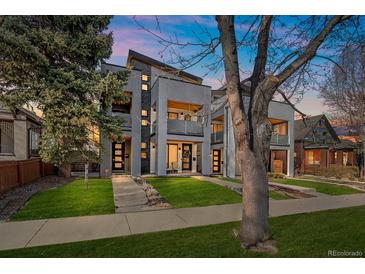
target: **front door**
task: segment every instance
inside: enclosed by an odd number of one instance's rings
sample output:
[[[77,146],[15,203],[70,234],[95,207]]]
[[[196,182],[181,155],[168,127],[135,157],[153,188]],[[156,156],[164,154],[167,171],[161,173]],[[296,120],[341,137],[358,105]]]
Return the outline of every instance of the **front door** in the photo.
[[[214,148],[213,153],[213,173],[220,173],[221,171],[221,151],[219,150],[215,150]]]
[[[115,170],[124,170],[125,167],[124,162],[125,147],[125,143],[119,143],[113,142],[112,147],[112,169]]]
[[[182,147],[182,170],[190,170],[191,172],[192,166],[192,144],[183,144]]]

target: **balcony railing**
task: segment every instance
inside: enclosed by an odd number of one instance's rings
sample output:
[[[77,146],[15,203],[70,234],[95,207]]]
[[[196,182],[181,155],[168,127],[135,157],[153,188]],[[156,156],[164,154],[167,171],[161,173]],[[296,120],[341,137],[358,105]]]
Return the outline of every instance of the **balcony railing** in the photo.
[[[122,128],[127,129],[131,129],[132,127],[132,121],[131,114],[125,113],[116,112],[112,112],[112,115],[115,116],[122,117],[123,121],[123,123]]]
[[[215,132],[211,133],[211,142],[212,144],[223,143],[223,131],[217,131],[219,132]]]
[[[289,145],[289,140],[288,135],[279,135],[273,134],[271,137],[271,144],[274,145]]]
[[[167,133],[170,134],[180,134],[189,135],[202,136],[204,135],[203,130],[203,126],[198,123],[194,121],[178,120],[167,120]]]

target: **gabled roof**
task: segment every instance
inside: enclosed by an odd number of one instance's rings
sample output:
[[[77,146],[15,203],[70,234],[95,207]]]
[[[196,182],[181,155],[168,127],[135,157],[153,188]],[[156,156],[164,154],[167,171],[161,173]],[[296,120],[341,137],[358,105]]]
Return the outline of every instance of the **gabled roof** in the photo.
[[[295,120],[294,127],[294,132],[295,140],[302,140],[311,132],[313,128],[317,126],[319,122],[322,118],[325,120],[327,127],[329,131],[335,140],[339,140],[337,135],[327,118],[324,114],[313,116],[312,116],[308,118],[305,118],[305,122],[303,119],[297,120]]]
[[[131,60],[134,59],[138,60],[142,62],[158,68],[167,72],[174,73],[175,73],[179,76],[187,78],[191,80],[200,84],[202,83],[203,79],[199,77],[186,72],[176,68],[164,63],[152,58],[137,52],[130,49],[128,55],[127,66],[130,67],[131,65]]]
[[[29,119],[36,123],[41,124],[43,121],[44,120],[35,113],[23,107],[19,107],[18,109],[17,107],[17,111],[21,112]]]
[[[358,147],[358,144],[346,139],[341,139],[341,143],[340,141],[339,143],[335,144],[333,148],[336,150],[345,150],[347,149],[352,150]]]

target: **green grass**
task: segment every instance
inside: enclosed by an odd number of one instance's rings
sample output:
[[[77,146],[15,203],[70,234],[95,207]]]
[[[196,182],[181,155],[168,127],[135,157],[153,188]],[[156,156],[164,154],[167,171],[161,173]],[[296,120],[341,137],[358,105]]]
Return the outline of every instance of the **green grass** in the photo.
[[[279,200],[292,199],[292,198],[281,192],[273,191],[274,190],[269,190],[269,198],[276,200]],[[221,176],[219,179],[234,183],[240,183],[240,181],[239,179],[226,177]]]
[[[30,199],[21,210],[14,215],[11,220],[16,221],[37,219],[67,217],[106,214],[114,213],[114,204],[111,180],[107,179],[89,179],[89,188],[86,190],[82,179],[77,179],[72,182],[64,186],[48,190],[37,194]]]
[[[270,181],[271,181],[283,184],[301,186],[301,187],[314,188],[317,192],[326,194],[331,195],[342,195],[349,194],[364,193],[362,191],[348,187],[344,186],[340,186],[335,184],[321,182],[305,180],[293,179],[286,178],[286,179],[275,178],[271,178]]]
[[[233,237],[232,228],[239,228],[239,222],[222,224],[168,231],[81,242],[4,251],[0,251],[0,257],[132,257],[266,257],[270,255],[242,250],[237,240]],[[365,254],[365,206],[341,209],[312,213],[270,218],[270,226],[280,252],[275,257],[327,257],[328,251],[333,250],[359,251]]]
[[[196,207],[214,205],[238,203],[242,202],[241,196],[225,187],[208,182],[188,177],[151,177],[146,179],[166,200],[169,203],[175,208]]]

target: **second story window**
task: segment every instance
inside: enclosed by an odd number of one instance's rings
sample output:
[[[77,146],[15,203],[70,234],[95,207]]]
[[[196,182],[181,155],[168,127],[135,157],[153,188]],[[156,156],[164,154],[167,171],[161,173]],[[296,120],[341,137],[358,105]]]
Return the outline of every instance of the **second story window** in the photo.
[[[148,81],[148,75],[144,74],[142,74],[141,79],[142,77],[142,81]]]
[[[1,120],[0,121],[0,154],[10,154],[14,153],[14,125],[13,121]]]
[[[142,108],[141,112],[141,116],[145,116],[143,117],[148,116],[148,111],[147,110],[143,110]]]
[[[148,91],[148,84],[142,84],[141,87],[142,91]]]
[[[112,104],[112,112],[125,113],[130,114],[131,112],[131,110],[132,100],[130,96],[128,99],[124,100],[114,100]]]
[[[222,124],[215,123],[211,124],[211,131],[214,132],[222,132],[224,129],[224,125]]]
[[[167,115],[167,119],[170,120],[177,120],[178,118],[178,113],[174,112],[168,112]]]

